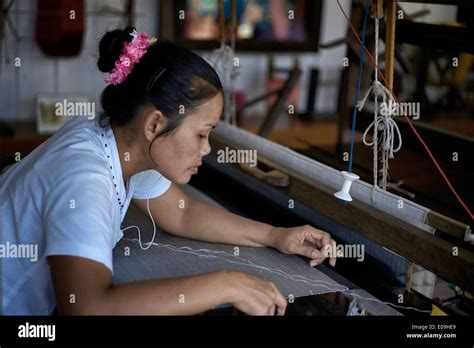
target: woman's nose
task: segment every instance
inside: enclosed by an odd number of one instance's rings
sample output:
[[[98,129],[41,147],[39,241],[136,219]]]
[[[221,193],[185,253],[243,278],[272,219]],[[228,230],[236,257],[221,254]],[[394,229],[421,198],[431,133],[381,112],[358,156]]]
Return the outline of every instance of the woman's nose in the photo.
[[[201,155],[204,156],[208,155],[211,151],[211,147],[208,141],[207,140],[201,150]]]

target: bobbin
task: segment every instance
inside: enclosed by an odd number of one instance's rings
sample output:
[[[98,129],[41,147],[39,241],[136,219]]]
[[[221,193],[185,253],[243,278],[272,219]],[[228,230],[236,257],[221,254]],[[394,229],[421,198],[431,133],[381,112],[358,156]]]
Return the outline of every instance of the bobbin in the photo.
[[[334,192],[334,196],[342,200],[347,201],[352,201],[352,198],[349,193],[353,181],[358,180],[360,177],[356,174],[345,171],[341,172],[345,180],[341,190],[335,193]]]

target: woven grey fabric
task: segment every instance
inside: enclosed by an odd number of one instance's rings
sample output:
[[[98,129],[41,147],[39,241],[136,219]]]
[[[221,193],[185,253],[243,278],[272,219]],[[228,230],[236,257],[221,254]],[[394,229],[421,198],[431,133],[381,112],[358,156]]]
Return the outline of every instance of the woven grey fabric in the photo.
[[[273,281],[284,295],[292,294],[296,297],[329,292],[345,290],[345,286],[340,285],[315,268],[311,268],[306,260],[294,255],[285,255],[275,250],[267,248],[238,247],[238,255],[235,256],[236,246],[201,242],[173,236],[157,229],[155,243],[147,250],[142,250],[138,243],[138,233],[136,229],[131,229],[126,231],[123,239],[119,242],[114,250],[114,283],[120,283],[144,279],[186,276],[226,269],[247,272]],[[152,224],[131,205],[123,226],[136,225],[141,228],[142,245],[146,246],[152,235]]]
[[[360,289],[355,289],[348,291],[347,287],[332,279],[316,268],[311,268],[306,260],[296,255],[286,255],[270,248],[259,248],[245,247],[203,242],[177,237],[164,232],[157,228],[154,244],[148,250],[141,250],[138,241],[138,232],[135,227],[124,232],[124,236],[114,250],[114,283],[118,284],[137,280],[167,278],[193,275],[226,269],[247,272],[271,281],[277,286],[284,295],[298,297],[340,291],[362,295],[369,300],[357,299],[372,315],[400,315],[397,311],[378,301],[371,295]],[[152,237],[153,226],[149,218],[140,213],[132,204],[123,223],[123,228],[134,225],[140,227],[142,244],[145,248]],[[187,186],[182,189],[189,195],[215,205],[219,205],[192,187]]]

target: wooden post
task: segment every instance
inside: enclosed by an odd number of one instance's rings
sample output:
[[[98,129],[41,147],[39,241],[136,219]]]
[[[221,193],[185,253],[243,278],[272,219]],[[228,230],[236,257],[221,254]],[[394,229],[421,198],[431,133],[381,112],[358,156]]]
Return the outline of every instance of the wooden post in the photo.
[[[224,44],[226,39],[225,30],[225,21],[224,4],[224,0],[218,0],[218,11],[219,21],[220,37],[220,41]]]
[[[373,5],[375,8],[373,7],[373,16],[377,18],[381,18],[384,16],[383,11],[383,0],[373,0]]]
[[[386,38],[385,42],[386,46],[385,59],[385,78],[388,84],[387,88],[393,89],[394,62],[395,56],[395,28],[396,14],[396,10],[397,0],[388,0],[386,11],[387,11],[386,18]]]
[[[134,27],[134,6],[135,8],[134,0],[128,0],[127,4],[126,5],[126,13],[125,13],[127,17],[127,25],[130,26]]]
[[[395,47],[395,26],[397,6],[397,0],[388,0],[386,11],[386,38],[385,42],[386,46],[385,59],[385,78],[387,82],[387,88],[393,91],[394,75]],[[406,286],[406,291],[411,293],[413,271],[414,267],[414,263],[410,261],[408,265],[407,273]],[[388,153],[382,149],[383,160],[387,159]],[[385,179],[382,183],[384,189],[386,189],[386,182]]]
[[[386,87],[390,90],[393,90],[394,61],[395,59],[395,32],[396,10],[397,0],[387,0],[386,7],[386,25],[385,54],[385,79],[387,83]],[[384,164],[388,162],[388,151],[383,149],[383,145],[381,142],[378,148],[380,162],[379,165],[379,169],[381,180],[379,178],[379,187],[386,191],[387,181],[387,176],[384,169],[388,171]],[[379,122],[379,131],[383,131],[383,124]]]

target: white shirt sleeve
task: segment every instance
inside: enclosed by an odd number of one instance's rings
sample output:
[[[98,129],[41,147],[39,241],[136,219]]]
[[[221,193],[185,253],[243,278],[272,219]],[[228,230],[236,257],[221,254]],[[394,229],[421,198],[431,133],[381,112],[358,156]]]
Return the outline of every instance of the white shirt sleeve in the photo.
[[[83,257],[103,264],[113,271],[112,250],[114,246],[113,219],[114,190],[111,183],[110,174],[106,169],[98,165],[93,171],[79,171],[53,184],[47,196],[43,219],[46,236],[45,257],[53,255],[67,255]]]
[[[135,189],[133,194],[133,198],[138,199],[151,199],[162,195],[168,190],[171,185],[171,181],[166,178],[157,171],[155,170],[150,170],[142,172],[135,175],[136,184]]]

